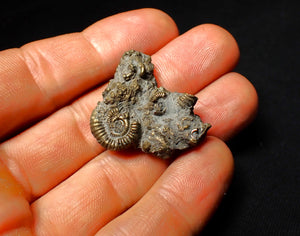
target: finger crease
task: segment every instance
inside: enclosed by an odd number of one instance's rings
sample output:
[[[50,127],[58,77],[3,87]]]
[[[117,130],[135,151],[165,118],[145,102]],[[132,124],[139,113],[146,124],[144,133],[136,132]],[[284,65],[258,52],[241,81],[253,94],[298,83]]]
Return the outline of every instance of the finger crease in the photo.
[[[123,203],[123,198],[122,198],[120,193],[117,187],[114,183],[113,179],[111,177],[111,171],[109,171],[111,168],[111,164],[108,163],[112,160],[107,160],[101,159],[105,162],[106,162],[103,169],[102,170],[104,174],[105,180],[106,178],[106,183],[107,183],[109,187],[110,185],[113,192],[114,192],[117,199],[121,208],[123,208],[124,204]],[[115,207],[118,208],[117,206],[118,205],[114,203]]]
[[[82,31],[81,34],[83,39],[89,44],[92,49],[96,52],[100,59],[99,61],[103,61],[102,58],[101,47],[100,47],[89,38],[86,35],[84,31]]]
[[[82,121],[88,121],[89,119],[87,118],[85,114],[88,114],[89,110],[86,106],[81,106],[78,108],[75,107],[80,105],[74,103],[70,105],[66,107],[70,113],[72,118],[74,122],[74,125],[78,130],[84,142],[88,144],[88,145],[92,147],[92,145],[87,135],[84,128],[82,127],[82,123],[87,123]],[[96,153],[95,151],[94,155],[98,155],[99,154],[98,152]],[[91,148],[92,150],[94,149],[92,148]]]
[[[24,190],[26,198],[28,201],[32,201],[32,186],[29,180],[25,170],[23,169],[21,165],[20,166],[16,160],[15,162],[15,159],[9,157],[4,148],[0,148],[0,152],[1,160],[3,164],[9,172],[16,180],[21,185]]]
[[[106,168],[104,168],[104,171],[107,176],[110,180],[110,182],[112,186],[116,192],[121,205],[121,210],[125,210],[137,201],[135,196],[137,196],[136,191],[138,184],[138,183],[134,177],[133,179],[134,174],[127,168],[122,165],[118,160],[110,158],[106,158]],[[110,176],[117,176],[117,179],[113,180]],[[125,190],[124,189],[124,185],[126,185]],[[113,172],[109,170],[113,170],[114,174]],[[129,186],[131,187],[126,187]]]
[[[22,47],[20,49],[21,54],[21,58],[23,61],[31,76],[32,81],[34,82],[36,86],[39,90],[41,94],[42,95],[39,97],[44,97],[46,101],[50,102],[50,104],[46,103],[49,105],[51,104],[54,108],[59,107],[59,105],[53,98],[45,87],[42,82],[43,81],[41,78],[45,77],[45,72],[41,65],[42,64],[41,60],[47,61],[47,60],[43,55],[43,54],[38,51],[35,52],[37,52],[39,56],[38,57],[34,56],[32,56],[28,51],[30,50],[27,50]],[[50,63],[47,62],[47,68],[50,68]],[[56,82],[56,86],[53,87],[58,88],[58,86],[57,82]],[[53,78],[55,77],[51,76],[49,77]],[[54,78],[53,81],[56,81]]]
[[[168,209],[174,209],[172,210],[176,212],[174,213],[183,219],[180,221],[186,228],[188,232],[192,232],[191,231],[193,228],[191,224],[184,213],[178,209],[182,206],[179,206],[175,203],[178,202],[185,202],[185,198],[184,200],[179,194],[177,194],[169,188],[168,188],[165,186],[163,186],[159,192],[160,193],[158,193],[161,198],[162,202],[163,201],[169,206]],[[176,199],[175,201],[173,200]]]

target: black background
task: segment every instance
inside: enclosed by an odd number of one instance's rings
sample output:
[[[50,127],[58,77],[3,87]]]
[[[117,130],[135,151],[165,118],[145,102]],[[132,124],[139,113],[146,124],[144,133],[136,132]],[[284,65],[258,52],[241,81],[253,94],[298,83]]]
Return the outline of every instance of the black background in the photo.
[[[235,70],[244,75],[253,83],[257,90],[260,101],[259,111],[256,120],[247,128],[228,143],[234,155],[235,161],[235,172],[233,181],[219,208],[203,231],[201,235],[300,235],[300,151],[299,124],[300,90],[299,67],[300,17],[297,1],[235,1],[231,0],[223,1],[150,1],[146,3],[141,1],[94,1],[88,0],[68,3],[61,1],[10,1],[0,7],[0,50],[20,46],[26,43],[35,40],[70,32],[80,31],[89,25],[100,19],[123,11],[145,7],[151,7],[161,9],[175,19],[181,34],[200,23],[215,23],[227,29],[237,40],[240,47],[241,57],[240,62]]]

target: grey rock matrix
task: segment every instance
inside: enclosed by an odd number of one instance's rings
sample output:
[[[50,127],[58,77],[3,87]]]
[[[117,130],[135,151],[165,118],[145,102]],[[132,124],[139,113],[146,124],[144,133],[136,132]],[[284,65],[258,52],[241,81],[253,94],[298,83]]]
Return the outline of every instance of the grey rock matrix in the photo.
[[[91,116],[90,123],[92,133],[100,144],[104,147],[111,150],[121,150],[133,147],[138,148],[147,153],[151,153],[163,159],[169,158],[176,150],[183,150],[191,146],[197,145],[203,138],[211,125],[207,123],[203,123],[199,117],[193,113],[193,107],[197,101],[197,97],[186,93],[169,92],[162,87],[158,88],[153,72],[154,65],[151,62],[151,57],[140,52],[130,50],[123,55],[114,76],[103,93],[103,101],[98,103]]]

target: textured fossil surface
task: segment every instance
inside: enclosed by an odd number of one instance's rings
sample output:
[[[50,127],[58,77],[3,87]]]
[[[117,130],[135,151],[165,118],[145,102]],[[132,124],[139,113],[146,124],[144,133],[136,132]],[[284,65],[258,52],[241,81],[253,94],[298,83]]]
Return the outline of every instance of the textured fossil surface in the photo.
[[[195,96],[185,93],[170,92],[162,87],[158,88],[153,73],[153,65],[151,62],[151,57],[140,52],[132,50],[125,53],[122,57],[114,76],[103,93],[103,101],[98,103],[91,116],[90,123],[92,133],[100,144],[104,147],[111,150],[123,150],[131,147],[138,148],[147,153],[151,153],[161,158],[165,159],[169,157],[177,150],[182,150],[198,144],[202,139],[211,125],[207,123],[203,123],[199,117],[193,113],[193,107],[198,99]]]

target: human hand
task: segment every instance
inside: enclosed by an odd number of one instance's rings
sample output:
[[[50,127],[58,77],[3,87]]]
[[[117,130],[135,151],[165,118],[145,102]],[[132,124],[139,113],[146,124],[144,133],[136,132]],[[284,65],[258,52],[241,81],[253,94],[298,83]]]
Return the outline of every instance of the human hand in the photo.
[[[223,141],[229,139],[251,121],[257,108],[257,95],[252,85],[240,74],[230,72],[238,61],[239,55],[238,47],[232,36],[222,28],[212,25],[202,25],[194,28],[180,36],[174,23],[168,16],[158,10],[143,9],[120,14],[101,20],[80,33],[69,34],[28,44],[19,49],[4,50],[0,54],[0,136],[3,141],[0,146],[0,233],[28,235],[171,235],[186,235],[202,228],[222,197],[228,186],[233,170],[233,161],[230,151]],[[204,121],[213,124],[205,141],[200,145],[184,153],[171,163],[137,151],[114,152],[105,150],[99,145],[90,132],[89,119],[91,112],[100,98],[106,81],[111,78],[122,54],[129,49],[134,49],[152,56],[155,67],[155,76],[159,85],[171,91],[194,93],[199,98],[194,110]],[[26,129],[21,133],[7,140],[4,138],[21,129]],[[28,124],[35,124],[28,128]]]

